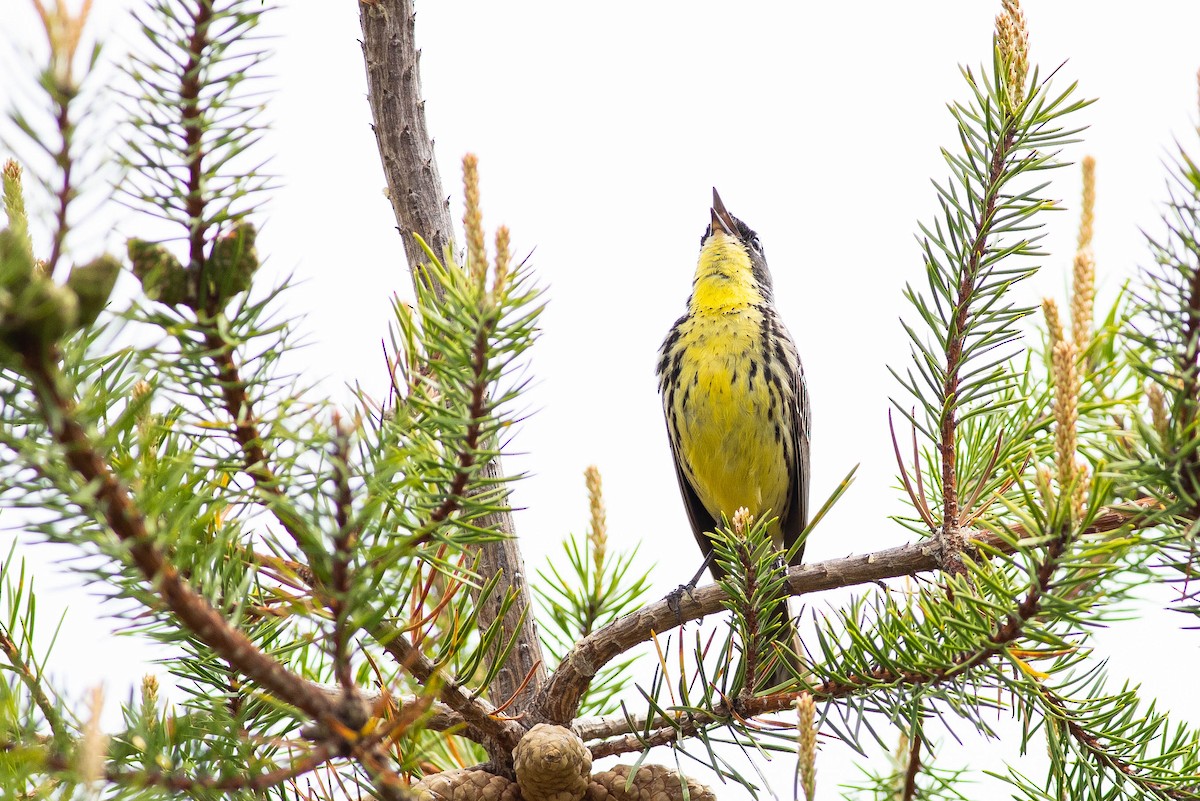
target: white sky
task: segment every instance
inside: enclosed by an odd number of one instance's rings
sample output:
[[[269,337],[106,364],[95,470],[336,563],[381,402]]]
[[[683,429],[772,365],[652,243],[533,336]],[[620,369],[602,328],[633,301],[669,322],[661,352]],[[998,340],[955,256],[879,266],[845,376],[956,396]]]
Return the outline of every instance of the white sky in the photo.
[[[653,560],[656,597],[693,575],[698,557],[677,492],[653,377],[654,354],[668,327],[683,310],[714,184],[731,210],[759,232],[773,270],[777,301],[804,359],[814,406],[813,499],[819,504],[854,463],[861,463],[857,485],[811,539],[806,556],[814,561],[901,544],[910,536],[886,516],[901,510],[885,416],[896,387],[885,366],[906,364],[901,288],[923,277],[915,225],[937,211],[931,182],[948,174],[938,148],[957,146],[946,102],[969,96],[957,65],[990,62],[991,28],[999,2],[944,0],[917,4],[875,2],[810,4],[421,2],[417,21],[427,110],[443,180],[460,217],[460,157],[469,150],[480,155],[485,225],[509,224],[517,253],[530,252],[549,301],[532,364],[531,411],[506,467],[532,473],[515,491],[518,530],[531,571],[568,534],[587,525],[582,470],[593,463],[603,471],[611,535],[616,548],[640,544],[646,564]],[[293,271],[306,282],[286,297],[292,310],[305,313],[312,346],[292,364],[328,378],[330,392],[345,399],[347,381],[380,392],[385,381],[379,343],[390,321],[389,296],[409,284],[369,125],[355,3],[296,3],[276,15],[274,130],[263,145],[284,185],[269,205],[259,247],[269,258],[267,277]],[[1200,4],[1180,1],[1138,4],[1029,0],[1033,61],[1051,69],[1064,61],[1057,86],[1078,79],[1082,95],[1100,100],[1077,118],[1092,127],[1066,156],[1098,158],[1097,255],[1101,308],[1147,258],[1138,227],[1154,230],[1172,138],[1194,142]],[[1155,611],[1148,620],[1116,627],[1101,638],[1116,677],[1135,678],[1171,707],[1179,702],[1177,663],[1195,658],[1195,634],[1178,630],[1185,618]],[[116,697],[142,669],[124,661],[138,653],[127,639],[114,649],[76,593],[42,598],[43,609],[74,601],[54,666],[81,687],[103,674]],[[1045,267],[1023,292],[1027,300],[1065,293],[1077,220],[1078,170],[1057,172],[1051,193],[1071,209],[1053,217]],[[947,738],[943,766],[995,767],[1016,745],[994,744],[965,753]],[[836,782],[854,777],[843,749],[829,743],[819,766],[819,798],[835,797]],[[38,38],[24,0],[0,0],[0,15],[21,49]],[[140,234],[138,221],[124,221],[109,242]],[[75,579],[47,574],[44,587],[76,587]],[[96,0],[107,15],[129,0]],[[780,797],[791,797],[791,780],[775,781]]]

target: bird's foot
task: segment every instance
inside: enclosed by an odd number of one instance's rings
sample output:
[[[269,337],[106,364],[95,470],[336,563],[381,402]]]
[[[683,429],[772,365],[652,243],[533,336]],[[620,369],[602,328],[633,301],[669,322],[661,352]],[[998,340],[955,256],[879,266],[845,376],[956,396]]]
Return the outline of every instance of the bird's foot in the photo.
[[[682,600],[685,595],[694,600],[695,584],[681,584],[674,590],[667,594],[665,599],[669,608],[674,614],[676,618],[678,626],[682,627],[684,623],[682,616],[681,607]]]

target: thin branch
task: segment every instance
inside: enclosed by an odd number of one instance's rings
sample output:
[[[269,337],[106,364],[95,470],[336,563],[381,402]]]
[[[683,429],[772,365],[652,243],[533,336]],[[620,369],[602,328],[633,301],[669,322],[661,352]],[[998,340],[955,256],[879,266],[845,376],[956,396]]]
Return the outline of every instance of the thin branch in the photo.
[[[328,595],[330,611],[333,619],[333,658],[335,678],[346,694],[354,694],[358,690],[352,674],[349,651],[350,628],[348,624],[349,607],[348,602],[351,589],[350,566],[357,540],[357,532],[351,524],[352,496],[350,485],[350,431],[342,423],[340,417],[335,415],[334,423],[335,433],[333,460],[334,503],[337,532],[334,537],[331,570],[331,587]]]
[[[56,366],[45,359],[27,358],[25,362],[26,373],[31,378],[44,418],[57,442],[64,448],[67,462],[90,489],[111,531],[127,546],[130,557],[148,584],[156,589],[166,605],[193,634],[234,667],[285,702],[319,720],[333,717],[334,708],[303,679],[260,651],[242,632],[232,626],[200,595],[187,583],[158,547],[146,527],[146,521],[126,488],[94,446],[82,424],[76,419],[74,404],[61,390],[62,377]]]
[[[833,699],[850,696],[877,685],[886,684],[892,687],[929,687],[950,681],[993,658],[1021,636],[1027,623],[1036,616],[1070,537],[1070,532],[1066,531],[1048,544],[1045,558],[1035,572],[1035,577],[1024,599],[988,637],[986,646],[957,654],[943,668],[923,672],[905,671],[899,672],[883,667],[874,668],[867,676],[850,675],[842,679],[833,679],[797,692],[779,693],[751,698],[738,698],[732,707],[723,702],[709,712],[691,711],[676,724],[664,727],[646,736],[635,734],[596,745],[591,750],[594,759],[631,751],[642,751],[650,745],[666,744],[699,733],[705,726],[735,717],[740,720],[793,708],[797,699],[807,693],[818,699]],[[936,562],[929,569],[938,568]]]
[[[372,634],[400,666],[409,673],[424,687],[438,686],[438,694],[450,709],[461,715],[465,723],[476,728],[480,736],[470,738],[482,742],[488,750],[494,762],[498,753],[502,761],[511,757],[511,752],[526,730],[515,721],[498,718],[496,710],[488,701],[468,693],[455,681],[406,640],[399,630],[387,624],[381,624],[372,629]]]
[[[61,145],[54,157],[56,165],[61,171],[61,182],[55,194],[55,224],[52,236],[51,252],[46,264],[46,274],[53,275],[55,269],[64,252],[65,241],[69,228],[68,212],[75,195],[75,189],[72,182],[72,174],[75,161],[72,150],[75,127],[70,117],[70,104],[76,94],[71,86],[56,85],[53,92],[53,98],[56,106],[55,121],[61,140]]]
[[[55,742],[61,746],[70,740],[66,724],[54,704],[46,694],[40,676],[35,673],[23,657],[17,644],[4,632],[0,631],[0,647],[13,670],[25,685],[35,704],[42,713],[53,734]]]
[[[232,347],[214,329],[205,334],[205,344],[214,363],[225,408],[233,422],[233,435],[244,455],[242,469],[254,482],[256,487],[269,497],[281,501],[285,500],[285,495],[269,465],[252,402],[247,393],[247,385],[233,356]],[[298,516],[269,502],[268,507],[301,550],[305,550],[307,524]]]
[[[911,737],[904,777],[902,801],[915,801],[917,792],[916,779],[920,772],[921,765],[920,756],[921,738],[919,735]]]
[[[153,769],[142,771],[123,771],[112,768],[105,769],[104,780],[108,783],[128,788],[158,788],[183,793],[203,791],[235,792],[240,791],[265,791],[314,770],[337,756],[337,745],[321,744],[314,747],[296,761],[267,772],[249,776],[242,774],[223,777],[169,773]],[[70,771],[77,767],[76,759],[60,750],[44,753],[43,764],[46,769],[54,771]],[[17,742],[0,742],[0,753],[22,750],[28,746]]]
[[[315,746],[298,760],[265,773],[248,776],[241,774],[223,777],[199,776],[163,772],[152,769],[144,771],[130,772],[111,769],[106,771],[105,780],[119,786],[135,788],[158,788],[180,793],[195,793],[201,791],[233,792],[244,791],[261,792],[275,788],[288,781],[310,772],[337,756],[337,746],[326,743]],[[72,767],[71,760],[60,756],[52,760],[48,758],[48,766],[58,770],[66,770]]]
[[[209,45],[208,30],[214,15],[213,2],[200,2],[193,5],[188,27],[190,34],[187,45],[187,60],[181,72],[180,97],[181,120],[180,126],[184,132],[184,148],[187,170],[186,189],[186,210],[188,221],[189,264],[194,269],[203,264],[206,226],[204,217],[207,198],[203,160],[205,153],[202,142],[206,127],[200,120],[202,105],[201,61]]]
[[[471,369],[471,398],[468,414],[470,422],[466,428],[462,444],[457,453],[458,466],[452,478],[445,497],[423,525],[402,543],[404,548],[415,548],[428,541],[436,531],[439,525],[447,520],[461,505],[476,461],[487,399],[487,382],[485,374],[488,366],[488,340],[499,320],[494,319],[479,329],[472,348]]]
[[[664,599],[619,619],[578,642],[564,657],[538,699],[537,719],[569,726],[591,680],[607,663],[636,645],[650,640],[653,632],[660,632],[723,610],[727,596],[718,585],[710,584],[684,595],[677,605]],[[937,542],[926,540],[868,554],[793,567],[788,570],[787,591],[792,595],[801,595],[940,569]],[[1147,514],[1161,505],[1155,499],[1144,499],[1124,507],[1111,507],[1098,512],[1093,523],[1083,534],[1104,533],[1128,526],[1151,525],[1152,516]],[[1005,540],[993,533],[979,533],[967,542],[1009,553],[1012,549]],[[1019,527],[1014,529],[1011,536],[1022,539],[1028,532]],[[813,688],[813,695],[821,695],[821,688]],[[776,708],[770,711],[787,708],[786,702]],[[781,695],[771,695],[771,699],[783,699]]]
[[[968,331],[971,303],[976,291],[976,281],[987,251],[988,239],[994,220],[1001,182],[1005,178],[1007,161],[1014,144],[1016,134],[1011,113],[1005,111],[1004,118],[1006,124],[1002,139],[993,152],[987,181],[982,188],[985,194],[984,204],[977,217],[967,264],[963,266],[954,308],[955,314],[947,332],[945,374],[942,390],[942,407],[938,447],[942,466],[943,520],[939,540],[941,568],[954,575],[962,575],[966,572],[961,553],[964,543],[960,518],[956,469],[957,451],[956,435],[957,423],[955,412],[957,407],[960,373]]]

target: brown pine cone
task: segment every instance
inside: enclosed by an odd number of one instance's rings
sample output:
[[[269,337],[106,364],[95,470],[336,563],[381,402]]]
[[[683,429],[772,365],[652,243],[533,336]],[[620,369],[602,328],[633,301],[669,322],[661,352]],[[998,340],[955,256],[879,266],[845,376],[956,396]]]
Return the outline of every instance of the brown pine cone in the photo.
[[[683,801],[684,795],[678,774],[661,765],[644,765],[636,771],[632,783],[626,788],[628,778],[632,767],[627,765],[618,765],[610,770],[593,774],[586,796],[586,801]],[[716,801],[716,796],[709,788],[689,778],[687,782],[690,801]]]
[[[517,784],[506,778],[476,769],[459,769],[431,775],[412,786],[411,791],[421,801],[520,801],[521,797]]]
[[[513,752],[515,770],[524,801],[581,801],[588,786],[592,761],[590,752],[579,737],[566,728],[539,723],[525,734]]]

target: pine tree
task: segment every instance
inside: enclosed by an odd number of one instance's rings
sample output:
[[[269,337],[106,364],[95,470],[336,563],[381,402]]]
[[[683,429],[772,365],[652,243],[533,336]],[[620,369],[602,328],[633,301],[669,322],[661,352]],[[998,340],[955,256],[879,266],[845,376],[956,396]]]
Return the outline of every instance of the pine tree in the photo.
[[[255,31],[270,7],[256,0],[150,0],[137,14],[142,39],[122,78],[118,192],[96,202],[121,205],[147,229],[119,254],[91,253],[75,229],[81,200],[101,194],[80,177],[104,171],[88,141],[103,122],[96,77],[103,50],[82,51],[89,11],[36,3],[52,52],[38,76],[40,106],[13,113],[38,172],[9,159],[2,170],[6,227],[0,230],[0,500],[39,538],[74,548],[79,572],[115,603],[124,633],[171,646],[180,697],[167,700],[148,676],[115,730],[101,727],[99,690],[82,710],[46,676],[47,655],[35,650],[36,594],[15,547],[0,566],[0,788],[21,800],[98,793],[107,798],[716,798],[684,770],[687,756],[729,781],[721,796],[763,792],[756,762],[768,751],[795,753],[798,796],[816,798],[819,733],[859,749],[885,742],[896,756],[845,792],[854,799],[968,799],[969,774],[940,764],[925,726],[933,717],[991,733],[998,711],[1013,718],[1025,750],[1048,752],[1047,775],[1029,776],[1017,762],[1000,778],[1019,799],[1200,799],[1200,736],[1129,686],[1113,687],[1089,643],[1092,630],[1145,582],[1179,584],[1182,614],[1200,613],[1193,581],[1200,486],[1200,169],[1184,144],[1173,164],[1162,232],[1147,236],[1152,266],[1096,320],[1092,243],[1096,164],[1085,159],[1082,213],[1066,324],[1054,299],[1043,302],[1037,338],[1022,336],[1022,322],[1039,311],[1015,303],[1011,289],[1037,271],[1051,188],[1086,101],[1034,65],[1018,0],[1003,0],[989,60],[963,72],[965,100],[951,104],[959,142],[943,151],[950,176],[935,186],[940,215],[919,227],[924,272],[905,291],[911,362],[896,366],[892,445],[910,514],[896,521],[915,537],[909,546],[785,569],[769,548],[768,521],[739,513],[714,534],[722,581],[654,602],[636,556],[610,543],[599,471],[585,474],[591,520],[554,561],[526,574],[501,460],[521,411],[525,357],[536,341],[543,298],[532,264],[512,258],[509,230],[498,227],[490,247],[483,227],[477,158],[463,158],[463,248],[458,247],[424,117],[411,0],[360,2],[368,92],[383,169],[413,281],[414,303],[397,302],[386,353],[390,393],[343,408],[280,367],[300,328],[284,304],[289,285],[262,286],[256,225],[273,183],[258,152],[264,103],[254,87],[267,58]],[[835,613],[812,616],[799,655],[783,654],[763,614],[783,592],[801,596],[844,587],[859,588]],[[633,679],[631,650],[652,642],[659,660],[649,683]],[[728,614],[724,636],[688,639],[686,622]],[[50,200],[45,249],[24,200],[30,191]],[[118,274],[128,269],[140,287],[129,305],[113,297]],[[812,533],[855,478],[852,470],[808,525]],[[786,685],[766,686],[776,662],[799,665]],[[634,754],[633,764],[592,772],[593,759]]]

